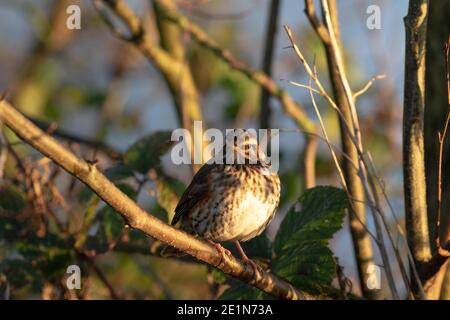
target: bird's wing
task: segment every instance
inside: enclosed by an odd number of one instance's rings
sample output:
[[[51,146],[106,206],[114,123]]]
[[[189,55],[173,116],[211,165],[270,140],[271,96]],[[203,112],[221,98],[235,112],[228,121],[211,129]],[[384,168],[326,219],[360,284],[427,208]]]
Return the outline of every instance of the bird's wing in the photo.
[[[199,202],[209,196],[211,185],[211,170],[216,166],[209,164],[204,164],[200,169],[194,176],[190,184],[184,192],[175,210],[175,214],[170,225],[174,225],[185,215]]]

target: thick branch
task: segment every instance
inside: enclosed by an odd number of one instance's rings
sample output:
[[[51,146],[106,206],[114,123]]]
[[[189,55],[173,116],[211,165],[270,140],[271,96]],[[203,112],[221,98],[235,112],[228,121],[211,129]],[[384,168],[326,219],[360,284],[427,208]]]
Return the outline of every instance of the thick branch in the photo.
[[[22,139],[48,157],[72,175],[87,185],[104,201],[121,215],[129,226],[184,252],[221,270],[225,273],[264,291],[278,298],[287,299],[306,299],[312,297],[295,288],[290,284],[272,274],[259,269],[254,275],[250,266],[231,256],[221,257],[215,247],[165,223],[147,213],[123,193],[95,167],[78,158],[55,140],[37,127],[5,101],[0,101],[0,119]]]
[[[277,30],[280,0],[271,0],[269,10],[269,17],[265,37],[265,45],[263,61],[262,70],[269,76],[271,76],[274,45]],[[260,121],[260,128],[270,128],[270,112],[271,112],[269,104],[270,94],[266,89],[262,88],[261,92],[261,96]]]
[[[424,135],[423,128],[424,124],[425,90],[425,53],[428,6],[428,0],[410,0],[408,14],[405,18],[405,30],[406,34],[404,96],[403,135],[403,156],[405,211],[408,242],[418,269],[431,258],[427,213],[424,156]]]

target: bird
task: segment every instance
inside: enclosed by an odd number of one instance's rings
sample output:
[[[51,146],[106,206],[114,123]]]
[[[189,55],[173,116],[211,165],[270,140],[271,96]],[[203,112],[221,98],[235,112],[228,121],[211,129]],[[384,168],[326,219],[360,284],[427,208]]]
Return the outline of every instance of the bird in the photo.
[[[280,181],[277,173],[273,169],[265,153],[258,144],[255,134],[249,134],[250,130],[234,129],[226,137],[222,152],[201,166],[182,195],[175,209],[175,213],[171,223],[186,232],[206,240],[214,245],[223,259],[225,254],[230,255],[232,254],[219,243],[233,242],[243,262],[249,264],[253,269],[255,276],[258,265],[246,255],[240,243],[247,241],[261,234],[272,220],[276,212],[280,198]]]

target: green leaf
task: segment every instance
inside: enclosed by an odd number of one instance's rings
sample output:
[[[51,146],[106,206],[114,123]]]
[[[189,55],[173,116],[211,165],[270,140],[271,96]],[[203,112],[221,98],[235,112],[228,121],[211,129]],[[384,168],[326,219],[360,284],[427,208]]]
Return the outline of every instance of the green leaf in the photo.
[[[22,288],[26,286],[30,286],[34,292],[39,292],[42,285],[42,280],[37,269],[34,268],[28,261],[19,259],[4,259],[0,264],[0,273],[6,275],[8,282],[11,286],[13,290]]]
[[[84,248],[92,254],[101,254],[105,253],[113,248],[122,234],[124,222],[121,216],[114,211],[111,207],[106,206],[99,210],[96,217],[88,230],[88,236],[85,243]]]
[[[55,235],[51,234],[47,234],[44,238],[35,237],[31,237],[24,241],[16,243],[16,249],[31,266],[47,277],[60,278],[64,272],[66,268],[70,263],[72,257],[69,245]]]
[[[88,221],[86,221],[88,227],[84,226],[82,231],[76,244],[77,248],[83,245],[84,249],[93,254],[101,254],[113,249],[122,234],[124,225],[124,221],[121,215],[108,205],[106,205],[96,213],[94,220],[90,216],[91,207],[89,207],[87,213],[86,213]],[[132,199],[137,198],[137,193],[135,189],[129,185],[124,183],[120,183],[115,185],[123,192]]]
[[[276,256],[272,263],[273,272],[289,281],[301,290],[316,294],[323,293],[330,284],[335,275],[336,262],[331,251],[327,246],[334,233],[340,229],[342,225],[347,205],[347,199],[344,190],[332,187],[316,187],[305,192],[288,212],[279,229],[273,245]]]
[[[120,163],[116,165],[106,169],[104,172],[104,174],[109,180],[113,181],[117,181],[126,179],[134,176],[133,171],[130,167],[124,164]]]
[[[271,248],[269,240],[264,232],[262,234],[254,238],[249,241],[244,242],[240,242],[245,252],[253,259],[270,259],[271,257]]]
[[[347,207],[347,199],[344,190],[329,186],[321,186],[307,190],[291,208],[284,219],[279,229],[274,242],[274,247],[275,253],[279,254],[282,249],[303,241],[323,241],[325,244],[333,235],[337,231],[341,228],[344,216],[344,211]]]
[[[182,193],[185,188],[184,184],[180,181],[176,179],[166,175],[160,172],[155,180],[156,188],[156,199],[159,206],[165,210],[167,214],[167,221],[171,221],[173,217],[175,208],[177,205],[180,197]]]
[[[175,144],[175,141],[171,141],[171,131],[157,131],[142,138],[133,144],[127,151],[124,156],[125,164],[129,165],[133,169],[143,174],[147,173],[149,169],[158,167],[160,163],[160,157],[169,151],[171,147]]]
[[[325,287],[331,283],[335,275],[336,265],[335,260],[331,251],[328,247],[319,242],[304,242],[293,248],[285,250],[272,263],[272,271],[279,276],[284,278],[300,289],[314,294],[323,293]]]

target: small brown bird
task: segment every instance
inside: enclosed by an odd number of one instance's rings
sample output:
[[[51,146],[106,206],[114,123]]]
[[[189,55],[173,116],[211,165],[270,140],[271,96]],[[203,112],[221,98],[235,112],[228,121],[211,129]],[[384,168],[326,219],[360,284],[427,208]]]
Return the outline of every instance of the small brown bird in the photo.
[[[175,210],[175,215],[172,221],[172,225],[178,224],[182,230],[208,240],[216,247],[221,255],[231,253],[216,242],[233,241],[242,259],[256,271],[256,264],[246,256],[239,242],[250,240],[263,232],[274,216],[279,202],[280,194],[280,181],[278,175],[267,161],[267,157],[258,145],[256,137],[241,129],[237,129],[226,137],[227,142],[223,149],[223,155],[219,155],[214,158],[215,161],[204,164],[194,176],[192,181],[182,196]]]

